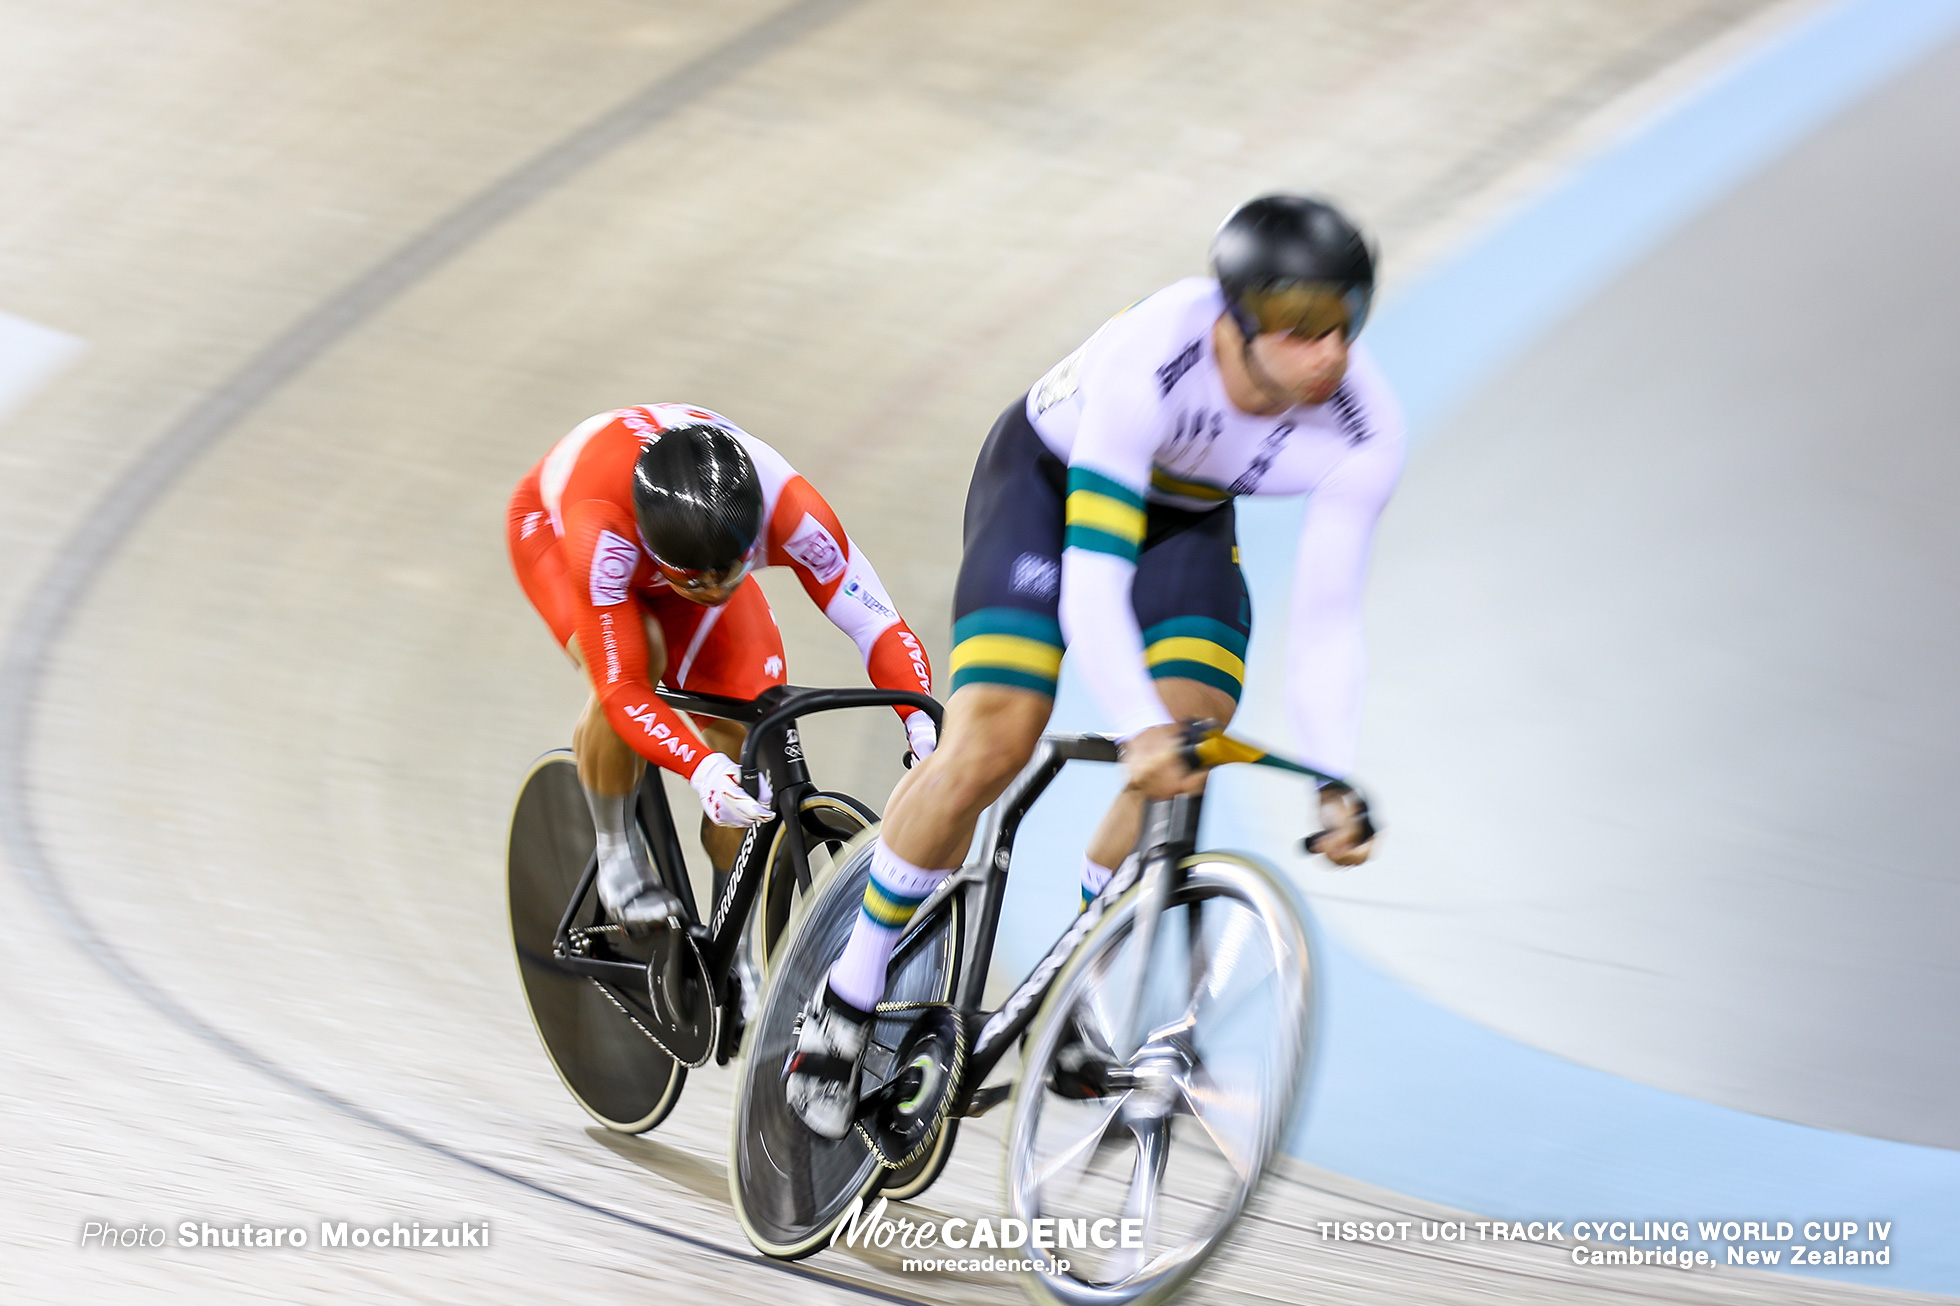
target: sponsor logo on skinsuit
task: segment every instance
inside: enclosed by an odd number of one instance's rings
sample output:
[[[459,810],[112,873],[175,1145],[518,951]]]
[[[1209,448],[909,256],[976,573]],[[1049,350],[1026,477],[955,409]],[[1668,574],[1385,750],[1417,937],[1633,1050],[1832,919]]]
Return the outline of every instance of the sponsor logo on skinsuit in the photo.
[[[896,612],[874,595],[858,579],[852,579],[845,584],[844,593],[856,600],[871,611],[889,619],[896,619]]]
[[[1035,553],[1022,553],[1015,559],[1011,571],[1010,583],[1013,590],[1044,600],[1053,596],[1059,588],[1059,563],[1054,559]]]
[[[1201,352],[1201,340],[1193,340],[1174,358],[1156,370],[1155,374],[1159,385],[1161,397],[1166,397],[1179,380],[1198,362]]]
[[[796,530],[784,543],[784,550],[792,558],[806,567],[820,583],[829,583],[843,573],[847,561],[836,540],[812,515],[805,513]]]
[[[609,607],[624,602],[628,595],[631,579],[638,562],[639,551],[637,545],[606,529],[600,533],[590,568],[589,593],[594,607]]]

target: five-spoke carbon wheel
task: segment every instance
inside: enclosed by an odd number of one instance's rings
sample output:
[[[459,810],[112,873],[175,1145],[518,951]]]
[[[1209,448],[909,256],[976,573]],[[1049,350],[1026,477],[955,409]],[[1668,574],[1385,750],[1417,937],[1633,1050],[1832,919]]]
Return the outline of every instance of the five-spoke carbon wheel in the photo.
[[[1302,1084],[1310,1045],[1312,977],[1304,927],[1290,897],[1271,872],[1248,859],[1204,853],[1183,863],[1183,882],[1159,920],[1151,958],[1141,958],[1134,937],[1141,885],[1117,901],[1062,970],[1030,1032],[1008,1126],[1006,1180],[1009,1213],[1020,1219],[1056,1218],[1059,1247],[1024,1253],[1038,1268],[1025,1272],[1034,1297],[1064,1306],[1158,1303],[1173,1295],[1223,1242],[1249,1200],[1283,1135]],[[1127,1031],[1117,1028],[1133,993],[1137,1012]]]
[[[812,1133],[790,1109],[785,1096],[783,1067],[793,1045],[796,1020],[840,952],[860,911],[876,837],[873,829],[843,849],[826,880],[813,881],[812,892],[791,921],[770,971],[761,1006],[747,1031],[736,1108],[733,1112],[729,1174],[734,1207],[752,1244],[773,1257],[798,1258],[820,1250],[837,1224],[878,1186],[887,1170],[866,1134],[858,1130],[835,1142]],[[954,979],[961,919],[957,895],[927,918],[915,943],[902,949],[893,960],[887,991],[866,1055],[866,1085],[873,1085],[897,1071],[896,1058],[925,1007],[947,1003]]]

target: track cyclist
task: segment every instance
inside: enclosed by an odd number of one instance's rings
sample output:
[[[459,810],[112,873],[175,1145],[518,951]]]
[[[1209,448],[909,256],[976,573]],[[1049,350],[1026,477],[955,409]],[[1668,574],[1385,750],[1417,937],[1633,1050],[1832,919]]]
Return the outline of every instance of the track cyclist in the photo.
[[[736,761],[746,728],[730,721],[692,722],[656,697],[654,685],[747,700],[787,680],[781,633],[752,571],[770,565],[790,566],[814,603],[860,647],[871,682],[884,689],[931,692],[927,654],[828,504],[773,448],[711,411],[674,403],[601,412],[572,430],[521,480],[510,502],[506,536],[518,581],[557,641],[587,674],[592,692],[573,734],[578,773],[597,833],[598,893],[611,920],[637,932],[675,916],[680,904],[658,881],[631,809],[646,761],[674,772],[692,785],[704,810],[701,839],[720,881],[733,863],[745,828],[770,819],[768,801],[744,790]],[[918,709],[901,709],[912,751],[924,759],[936,744],[932,720]]]
[[[1242,688],[1251,606],[1237,560],[1233,501],[1242,494],[1311,496],[1298,546],[1288,644],[1287,706],[1302,761],[1335,777],[1348,774],[1357,745],[1364,670],[1362,598],[1373,527],[1401,472],[1403,418],[1381,372],[1356,338],[1367,317],[1374,288],[1374,258],[1361,232],[1330,204],[1275,194],[1244,203],[1219,228],[1211,248],[1214,276],[1180,280],[1118,314],[1003,412],[980,453],[967,500],[943,745],[895,791],[874,851],[865,901],[842,953],[806,1007],[785,1069],[787,1101],[815,1134],[841,1139],[854,1122],[863,1052],[893,946],[915,909],[964,857],[977,818],[1029,760],[1050,715],[1065,644],[1121,742],[1128,784],[1091,837],[1081,875],[1086,904],[1137,844],[1143,802],[1195,791],[1205,782],[1181,761],[1182,720],[1230,720]],[[1363,862],[1373,846],[1365,809],[1343,784],[1321,789],[1322,853],[1343,866]]]

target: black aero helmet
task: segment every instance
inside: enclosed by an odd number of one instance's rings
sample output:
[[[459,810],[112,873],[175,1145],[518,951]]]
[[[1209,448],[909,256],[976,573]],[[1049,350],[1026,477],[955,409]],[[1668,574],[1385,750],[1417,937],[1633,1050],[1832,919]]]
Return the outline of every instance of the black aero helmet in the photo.
[[[642,537],[657,561],[668,571],[700,575],[703,586],[731,585],[746,572],[763,525],[763,493],[754,463],[733,434],[723,427],[702,422],[648,434],[633,472],[634,505]]]
[[[1287,331],[1311,337],[1342,328],[1350,341],[1359,333],[1368,314],[1374,287],[1374,257],[1363,234],[1344,214],[1326,202],[1294,195],[1269,195],[1250,200],[1235,210],[1220,227],[1211,244],[1212,265],[1229,311],[1247,339],[1262,332]]]

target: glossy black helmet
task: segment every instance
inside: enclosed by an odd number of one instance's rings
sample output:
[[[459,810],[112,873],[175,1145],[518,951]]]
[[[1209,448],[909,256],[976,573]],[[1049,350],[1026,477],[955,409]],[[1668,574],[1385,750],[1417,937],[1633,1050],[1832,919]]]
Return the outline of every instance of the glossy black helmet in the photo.
[[[702,422],[648,434],[633,471],[634,505],[642,538],[672,583],[687,589],[717,589],[735,585],[752,566],[763,524],[764,497],[755,465],[732,432],[722,427]]]
[[[1374,290],[1374,257],[1364,236],[1346,216],[1327,202],[1294,195],[1268,195],[1248,201],[1233,212],[1220,227],[1211,244],[1212,265],[1229,311],[1248,340],[1258,333],[1284,330],[1312,338],[1340,328],[1351,341],[1365,323]]]

